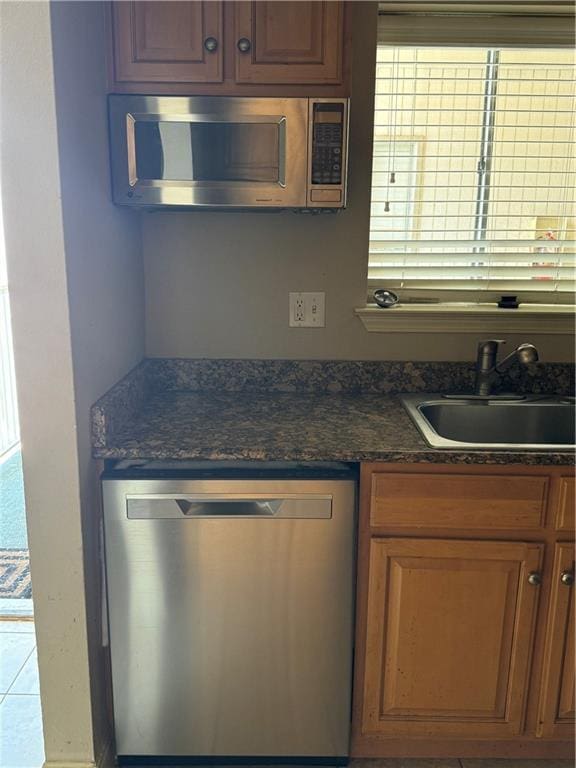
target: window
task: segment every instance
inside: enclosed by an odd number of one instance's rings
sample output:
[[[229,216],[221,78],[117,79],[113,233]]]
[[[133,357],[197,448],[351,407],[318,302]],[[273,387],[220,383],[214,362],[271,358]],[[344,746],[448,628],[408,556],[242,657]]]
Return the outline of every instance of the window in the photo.
[[[378,44],[377,62],[369,269],[369,287],[384,287],[399,291],[403,299],[490,302],[507,293],[517,294],[524,302],[573,303],[576,236],[575,209],[575,104],[573,50],[554,47],[445,47]]]

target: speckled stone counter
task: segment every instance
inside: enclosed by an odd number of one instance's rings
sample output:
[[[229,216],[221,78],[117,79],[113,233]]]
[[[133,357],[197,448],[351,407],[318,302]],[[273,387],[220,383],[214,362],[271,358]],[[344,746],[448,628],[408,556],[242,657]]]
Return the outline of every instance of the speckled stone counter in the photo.
[[[395,396],[384,392],[431,391],[470,392],[472,367],[468,364],[359,363],[268,361],[146,361],[102,398],[92,409],[93,456],[103,459],[174,459],[297,461],[361,461],[526,464],[574,464],[572,452],[448,451],[429,448]],[[513,381],[515,391],[571,393],[572,367],[558,365],[532,369],[532,381]]]

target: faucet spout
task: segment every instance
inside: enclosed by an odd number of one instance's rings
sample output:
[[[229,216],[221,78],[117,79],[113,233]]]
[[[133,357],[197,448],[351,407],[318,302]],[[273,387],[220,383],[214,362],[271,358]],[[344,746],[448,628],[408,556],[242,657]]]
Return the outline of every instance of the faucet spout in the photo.
[[[479,343],[477,356],[475,386],[475,394],[481,396],[489,396],[493,380],[496,374],[504,372],[516,358],[523,366],[540,360],[536,346],[529,343],[523,343],[499,362],[497,360],[499,345],[506,342],[502,340],[487,340]]]

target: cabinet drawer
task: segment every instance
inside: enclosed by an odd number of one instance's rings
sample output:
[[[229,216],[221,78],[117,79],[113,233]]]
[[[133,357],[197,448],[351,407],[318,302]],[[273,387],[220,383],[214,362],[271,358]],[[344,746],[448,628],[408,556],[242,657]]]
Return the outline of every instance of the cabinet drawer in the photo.
[[[388,526],[427,528],[482,529],[488,528],[507,529],[536,529],[544,525],[548,478],[534,475],[470,475],[391,473],[375,473],[372,477],[370,522],[372,526]]]
[[[559,481],[560,486],[555,521],[556,530],[573,532],[575,529],[575,507],[576,503],[575,494],[575,481],[574,477],[562,477]]]

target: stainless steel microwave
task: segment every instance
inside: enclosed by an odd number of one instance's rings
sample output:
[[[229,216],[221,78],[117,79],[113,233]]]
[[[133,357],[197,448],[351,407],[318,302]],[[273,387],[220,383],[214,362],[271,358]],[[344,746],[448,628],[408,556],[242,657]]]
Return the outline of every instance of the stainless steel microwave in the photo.
[[[337,209],[346,206],[346,189],[349,99],[324,98],[183,97],[169,96],[111,95],[109,99],[109,109],[113,198],[116,204],[141,207],[231,208],[238,209],[254,208]]]

